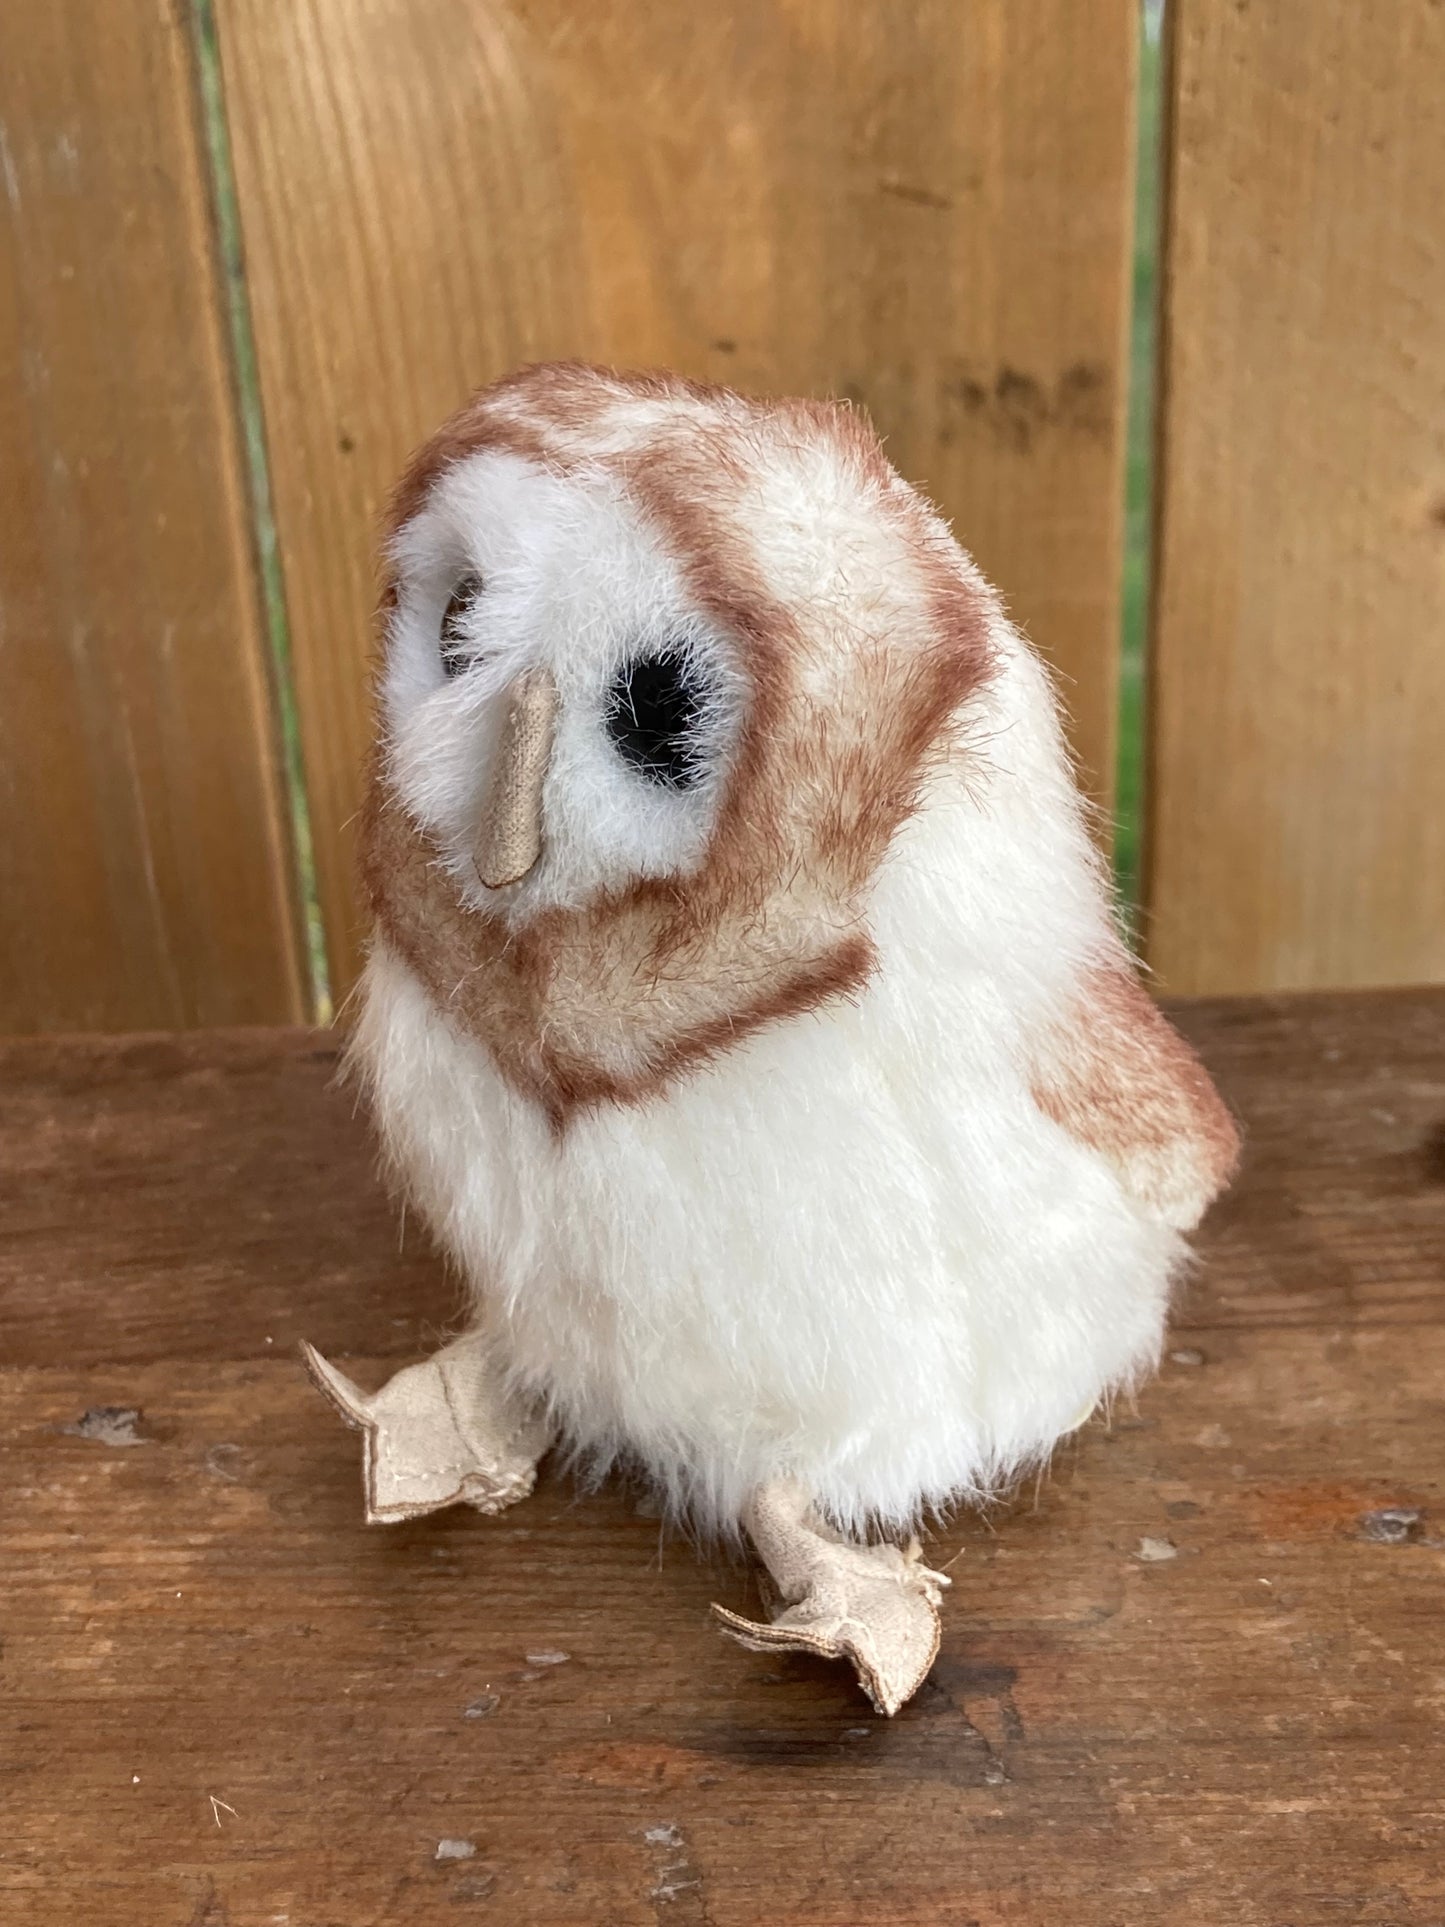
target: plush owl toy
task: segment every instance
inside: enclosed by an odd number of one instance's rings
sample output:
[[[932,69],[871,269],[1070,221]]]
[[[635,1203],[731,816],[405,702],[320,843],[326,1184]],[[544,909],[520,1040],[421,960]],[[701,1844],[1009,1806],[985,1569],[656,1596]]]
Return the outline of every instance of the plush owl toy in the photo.
[[[460,1501],[491,1513],[523,1497],[553,1444],[596,1473],[617,1461],[643,1470],[693,1528],[750,1537],[780,1596],[771,1624],[717,1612],[743,1644],[848,1657],[878,1710],[891,1714],[920,1684],[937,1649],[940,1587],[911,1534],[928,1515],[997,1492],[1154,1361],[1185,1237],[1232,1169],[1236,1133],[1204,1070],[1141,989],[1114,925],[1043,668],[942,521],[891,468],[861,414],[831,402],[754,400],[680,379],[563,364],[530,368],[481,393],[421,451],[399,487],[389,531],[379,735],[362,835],[374,931],[353,1045],[395,1173],[471,1287],[472,1324],[456,1342],[369,1397],[313,1352],[315,1376],[365,1436],[367,1516],[394,1520]]]

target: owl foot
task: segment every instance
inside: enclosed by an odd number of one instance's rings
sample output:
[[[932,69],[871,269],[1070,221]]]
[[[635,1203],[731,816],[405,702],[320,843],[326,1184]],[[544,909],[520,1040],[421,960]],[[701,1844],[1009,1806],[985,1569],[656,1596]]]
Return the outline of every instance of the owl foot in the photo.
[[[812,1513],[806,1492],[793,1482],[779,1481],[757,1489],[745,1520],[749,1533],[786,1606],[771,1624],[756,1623],[714,1604],[713,1611],[728,1634],[753,1651],[784,1649],[850,1660],[865,1693],[880,1714],[891,1717],[919,1688],[936,1655],[940,1638],[939,1600],[948,1578],[923,1566],[916,1540],[905,1549],[890,1545],[860,1545],[846,1541]]]
[[[517,1411],[507,1396],[481,1333],[466,1334],[431,1358],[403,1369],[374,1394],[365,1394],[309,1344],[303,1345],[303,1357],[310,1375],[348,1423],[363,1432],[365,1508],[367,1523],[388,1523],[414,1518],[463,1502],[486,1514],[496,1513],[528,1495],[535,1482],[537,1464],[550,1441],[543,1421]]]

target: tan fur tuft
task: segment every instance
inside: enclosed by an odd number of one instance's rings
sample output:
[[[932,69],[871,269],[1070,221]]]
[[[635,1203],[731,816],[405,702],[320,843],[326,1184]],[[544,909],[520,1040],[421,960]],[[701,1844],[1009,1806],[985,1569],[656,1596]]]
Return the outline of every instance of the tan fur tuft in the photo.
[[[1040,1042],[1031,1086],[1040,1108],[1072,1135],[1110,1160],[1134,1196],[1179,1229],[1191,1229],[1234,1174],[1240,1149],[1237,1126],[1196,1054],[1166,1019],[1127,965],[1093,971],[1068,1025],[1056,1024]]]

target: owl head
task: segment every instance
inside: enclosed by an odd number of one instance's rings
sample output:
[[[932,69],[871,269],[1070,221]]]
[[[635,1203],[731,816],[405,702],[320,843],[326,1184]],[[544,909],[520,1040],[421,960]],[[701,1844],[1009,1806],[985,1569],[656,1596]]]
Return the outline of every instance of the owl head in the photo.
[[[942,522],[890,466],[866,420],[848,406],[814,401],[761,401],[679,379],[564,364],[532,367],[478,394],[415,457],[394,500],[388,538],[378,742],[362,836],[364,876],[379,936],[409,965],[452,1021],[484,1045],[503,1074],[563,1128],[578,1108],[639,1101],[769,1024],[860,991],[874,965],[869,892],[901,826],[919,806],[932,768],[961,752],[970,700],[989,677],[997,604]]]

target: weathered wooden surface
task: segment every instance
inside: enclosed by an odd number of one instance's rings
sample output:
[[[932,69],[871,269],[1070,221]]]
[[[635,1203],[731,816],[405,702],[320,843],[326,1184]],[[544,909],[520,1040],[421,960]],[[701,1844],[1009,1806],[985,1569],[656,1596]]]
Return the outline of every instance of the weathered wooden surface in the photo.
[[[852,394],[870,407],[900,468],[931,491],[1065,677],[1077,743],[1097,794],[1107,796],[1113,764],[1136,17],[1135,0],[926,0],[861,8],[840,0],[582,6],[565,0],[229,0],[217,13],[290,614],[320,886],[338,990],[350,981],[356,940],[349,831],[363,759],[378,510],[406,455],[473,388],[521,362],[568,354],[633,366],[659,364],[754,391]]]
[[[1175,48],[1161,396],[1160,510],[1146,855],[1150,958],[1169,989],[1202,993],[1445,979],[1445,762],[1437,748],[1445,698],[1441,589],[1445,550],[1445,225],[1445,10],[1431,0],[1324,6],[1301,0],[1249,5],[1171,0]]]
[[[298,926],[246,500],[185,8],[138,0],[89,7],[71,3],[0,8],[0,1031],[291,1021],[304,1015]]]
[[[581,1499],[555,1481],[497,1522],[458,1514],[384,1532],[360,1526],[356,1446],[305,1382],[293,1348],[304,1333],[345,1354],[368,1383],[426,1342],[454,1295],[414,1233],[403,1258],[327,1040],[288,1034],[4,1046],[0,1057],[0,1294],[4,1335],[0,1654],[0,1916],[19,1927],[96,1919],[111,1927],[386,1927],[477,1917],[518,1925],[890,1927],[1439,1927],[1445,1916],[1442,1586],[1445,1570],[1445,992],[1202,1005],[1182,1012],[1249,1131],[1246,1173],[1211,1223],[1161,1378],[1110,1430],[1093,1424],[1040,1486],[990,1520],[962,1519],[934,1547],[955,1576],[942,1658],[926,1691],[890,1726],[875,1720],[839,1668],[746,1655],[710,1630],[707,1601],[750,1599],[746,1572],[667,1540],[622,1490]],[[134,1447],[67,1431],[87,1410],[139,1407]],[[438,1860],[444,1839],[476,1851]]]

